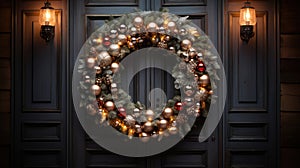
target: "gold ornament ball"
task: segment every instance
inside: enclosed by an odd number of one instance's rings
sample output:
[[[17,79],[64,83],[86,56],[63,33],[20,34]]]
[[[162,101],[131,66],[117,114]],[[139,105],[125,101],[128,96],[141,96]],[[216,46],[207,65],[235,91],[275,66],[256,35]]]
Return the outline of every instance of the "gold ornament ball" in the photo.
[[[148,121],[143,125],[143,130],[148,133],[152,131],[153,130],[153,126],[152,122]]]
[[[157,24],[153,22],[150,22],[147,26],[147,30],[150,32],[156,32],[158,28]]]
[[[168,22],[167,27],[170,31],[174,31],[176,29],[176,25],[175,22],[171,21],[172,22]]]
[[[123,45],[127,43],[127,39],[126,35],[123,34],[119,34],[118,37],[119,42],[118,43],[119,45]]]
[[[182,40],[181,44],[181,48],[184,50],[187,50],[191,48],[192,44],[193,43],[189,40],[187,39],[183,39],[185,40]]]
[[[115,107],[114,103],[111,101],[107,101],[105,104],[105,108],[109,111],[113,110]]]
[[[154,119],[154,115],[155,115],[153,111],[149,109],[149,111],[148,109],[145,113],[146,117],[149,121],[152,121]]]
[[[173,110],[170,108],[165,108],[163,112],[163,114],[164,118],[168,118],[167,119],[171,117],[173,114]]]
[[[102,70],[99,66],[95,66],[94,69],[96,70],[96,74],[100,74],[102,71]]]
[[[119,64],[115,62],[111,64],[111,69],[113,73],[116,73],[117,72],[119,68]]]
[[[206,86],[209,84],[209,79],[208,75],[203,75],[199,78],[200,80],[200,84],[205,87]]]
[[[101,92],[101,90],[100,86],[99,86],[95,84],[96,85],[92,85],[91,89],[94,95],[98,96]]]
[[[136,124],[135,127],[135,132],[137,133],[141,133],[142,131],[141,126],[138,124]]]
[[[109,48],[109,53],[113,56],[118,56],[120,52],[120,46],[117,44],[111,44]]]
[[[143,19],[140,17],[136,17],[135,19],[134,17],[133,24],[138,28],[139,28],[143,26]]]
[[[99,65],[100,67],[104,67],[110,65],[112,61],[112,59],[108,52],[104,51],[102,51],[102,52],[98,54],[98,59]]]
[[[158,124],[159,128],[162,130],[167,128],[167,120],[163,119],[159,121]]]

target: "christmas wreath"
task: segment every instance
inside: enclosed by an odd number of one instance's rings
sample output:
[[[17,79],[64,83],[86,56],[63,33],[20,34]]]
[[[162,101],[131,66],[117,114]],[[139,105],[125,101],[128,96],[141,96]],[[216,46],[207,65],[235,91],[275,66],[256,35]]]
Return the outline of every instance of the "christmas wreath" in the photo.
[[[182,137],[190,130],[195,118],[200,117],[206,118],[209,113],[210,105],[216,102],[217,96],[213,91],[217,86],[217,81],[221,79],[218,74],[218,70],[222,69],[218,55],[211,51],[213,47],[205,34],[190,21],[185,17],[181,17],[165,12],[138,12],[127,14],[117,19],[109,21],[91,35],[84,45],[78,56],[77,63],[74,69],[79,76],[74,81],[79,83],[73,83],[76,87],[74,92],[80,95],[78,108],[87,112],[88,118],[92,118],[99,127],[110,126],[119,132],[126,135],[130,141],[135,136],[144,142],[148,141],[150,137],[158,137],[158,141],[170,135],[179,135]],[[174,85],[177,94],[166,102],[156,109],[147,108],[140,101],[132,102],[129,93],[118,87],[120,82],[120,71],[127,68],[122,66],[122,62],[128,55],[146,48],[159,48],[176,57],[179,62],[173,68],[171,73],[175,80]],[[187,121],[192,118],[192,122]]]

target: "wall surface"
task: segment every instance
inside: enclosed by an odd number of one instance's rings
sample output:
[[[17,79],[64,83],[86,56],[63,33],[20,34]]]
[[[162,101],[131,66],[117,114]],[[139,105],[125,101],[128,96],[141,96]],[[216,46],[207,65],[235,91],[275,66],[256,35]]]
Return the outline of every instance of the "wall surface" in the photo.
[[[83,142],[90,139],[75,133],[71,134],[71,114],[72,105],[69,91],[72,60],[77,57],[69,54],[69,35],[77,25],[68,25],[70,18],[82,20],[87,18],[89,22],[102,25],[103,15],[94,16],[104,11],[119,13],[113,6],[109,6],[110,1],[90,0],[91,4],[87,4],[77,8],[86,8],[91,15],[86,15],[85,11],[76,11],[69,16],[68,3],[73,4],[71,0],[52,0],[52,6],[57,9],[56,15],[59,20],[56,29],[56,35],[54,41],[47,45],[39,36],[38,11],[43,4],[44,0],[1,0],[0,14],[4,24],[0,24],[0,130],[1,134],[0,145],[0,168],[15,167],[69,167],[73,159],[86,159],[72,156],[75,148],[86,149]],[[224,40],[224,48],[219,51],[226,56],[224,62],[228,76],[229,91],[230,95],[223,122],[223,133],[219,134],[219,147],[220,155],[219,166],[230,167],[273,167],[278,163],[276,157],[276,147],[278,140],[277,126],[279,120],[276,113],[279,106],[276,95],[279,91],[276,82],[279,76],[276,72],[276,54],[280,54],[281,110],[281,135],[280,139],[281,151],[281,167],[297,167],[297,160],[300,156],[300,138],[299,134],[300,126],[300,50],[297,44],[300,39],[300,18],[297,14],[299,5],[298,0],[281,0],[277,7],[276,0],[254,0],[253,5],[257,8],[258,22],[256,29],[256,35],[246,47],[239,39],[238,11],[242,4],[242,0],[224,0],[223,4],[224,8],[224,18],[219,18],[219,24],[224,22],[224,36],[214,37],[215,42],[221,47]],[[104,156],[94,151],[89,151],[94,155],[82,155],[85,156],[97,156],[91,160],[100,165],[99,158],[110,158],[115,155],[108,154]],[[142,160],[141,164],[147,163],[162,166],[161,162],[154,162],[164,157],[160,156],[151,160]],[[276,28],[280,28],[280,53],[277,53],[276,42]],[[161,2],[171,2],[167,6],[180,13],[184,11],[174,6],[175,0]],[[276,8],[280,9],[280,27],[276,25]],[[134,0],[121,9],[131,10],[132,4],[138,4]],[[94,2],[107,3],[103,7],[103,11],[95,10],[100,7]],[[80,143],[74,148],[74,139],[79,138]],[[80,46],[81,41],[71,41],[76,46]],[[145,7],[149,9],[150,1],[145,0]],[[198,4],[197,0],[191,0],[191,6]],[[178,160],[179,156],[174,157],[172,162]],[[159,0],[155,2],[158,6],[162,4]],[[83,167],[89,162],[82,161]],[[70,50],[78,50],[81,48],[73,48]],[[182,154],[182,158],[190,156]],[[134,164],[138,163],[133,160]]]
[[[281,39],[280,47],[281,51],[280,56],[281,67],[280,71],[281,85],[281,142],[281,168],[294,168],[299,167],[300,149],[300,136],[299,132],[300,128],[300,64],[300,49],[299,45],[300,37],[300,22],[299,7],[300,3],[296,0],[280,0],[280,41]]]
[[[0,15],[4,24],[1,24],[0,29],[0,78],[1,76],[0,83],[0,136],[1,134],[0,143],[0,156],[1,160],[0,163],[0,167],[7,168],[10,164],[11,145],[11,140],[10,136],[11,132],[11,108],[10,109],[12,91],[11,90],[11,61],[13,53],[12,47],[13,39],[13,32],[12,19],[13,5],[10,0],[2,0],[0,3],[1,4],[0,9]]]

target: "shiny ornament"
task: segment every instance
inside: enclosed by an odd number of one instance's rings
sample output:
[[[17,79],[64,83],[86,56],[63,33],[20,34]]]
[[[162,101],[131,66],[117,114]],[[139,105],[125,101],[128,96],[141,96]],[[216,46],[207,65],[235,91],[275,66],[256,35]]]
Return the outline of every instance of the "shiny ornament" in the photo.
[[[153,110],[148,109],[150,110],[146,110],[145,115],[147,119],[147,120],[152,121],[154,118],[155,112],[154,114]]]
[[[117,93],[118,90],[117,85],[116,83],[112,83],[111,86],[110,90],[111,90],[112,93]]]
[[[111,56],[115,56],[115,57],[119,55],[120,51],[120,46],[117,44],[111,44],[109,48],[109,52]]]
[[[136,108],[134,108],[133,112],[133,116],[136,117],[136,118],[140,116],[140,109]]]
[[[190,58],[195,58],[197,55],[197,53],[195,49],[194,48],[190,48],[188,53]]]
[[[126,109],[122,107],[119,107],[118,110],[119,113],[118,114],[119,117],[123,119],[126,117]]]
[[[143,125],[143,129],[145,133],[146,131],[148,133],[152,131],[153,130],[153,126],[152,122],[148,121]]]
[[[118,31],[113,29],[114,30],[110,30],[110,32],[109,37],[113,39],[115,39],[118,35]]]
[[[127,36],[123,34],[119,34],[118,37],[118,45],[123,45],[127,43]]]
[[[101,92],[101,89],[98,85],[94,84],[96,85],[92,85],[91,89],[94,95],[98,96]]]
[[[115,106],[113,102],[112,101],[109,101],[105,102],[105,108],[109,111],[114,110]]]
[[[189,50],[187,49],[191,48],[192,44],[190,40],[186,39],[185,39],[183,40],[182,40],[181,44],[181,48],[184,50]]]
[[[163,130],[167,128],[167,124],[168,124],[167,120],[163,119],[159,121],[158,122],[158,126],[160,130]]]
[[[158,32],[158,33],[165,34],[165,28],[163,27],[159,27]]]
[[[136,124],[135,127],[135,132],[137,133],[141,133],[142,131],[142,129],[140,125]]]
[[[171,46],[170,45],[169,50],[170,52],[175,53],[176,51],[175,47]]]
[[[112,59],[110,55],[107,53],[109,52],[103,51],[100,53],[99,52],[97,59],[98,57],[98,62],[100,67],[104,67],[110,65],[112,61]]]
[[[175,22],[171,21],[172,22],[168,22],[167,27],[172,33],[176,28],[176,26]]]
[[[111,41],[109,37],[104,37],[103,41],[103,45],[107,47],[111,45]]]
[[[93,68],[94,67],[96,62],[95,58],[91,57],[90,57],[86,59],[86,64],[88,68]]]
[[[131,27],[130,29],[130,33],[131,35],[135,35],[137,32],[138,31],[136,27]]]
[[[196,68],[197,68],[198,71],[202,72],[206,71],[204,70],[206,69],[204,64],[203,61],[199,61],[199,63],[198,63]]]
[[[204,87],[208,85],[209,83],[209,79],[208,75],[203,75],[199,78],[200,80],[200,84]]]
[[[194,91],[193,87],[190,85],[186,85],[184,88],[184,92],[186,96],[189,96],[193,95]]]
[[[96,38],[92,40],[92,42],[94,45],[98,45],[102,44],[103,40],[102,37],[98,37],[100,38]]]
[[[177,111],[181,111],[183,107],[183,104],[180,102],[176,102],[174,106],[174,107]]]
[[[136,17],[135,19],[134,17],[133,23],[135,26],[135,27],[139,28],[143,26],[143,19],[140,17]]]
[[[114,63],[111,64],[111,69],[113,73],[116,73],[118,71],[119,67],[119,63],[114,62]]]
[[[98,97],[100,98],[97,98],[98,106],[101,107],[104,105],[104,99],[102,97]]]
[[[182,36],[185,36],[187,33],[186,29],[183,28],[179,30],[179,34]]]
[[[96,74],[101,74],[102,72],[102,71],[101,67],[97,66],[95,66],[94,69],[96,70]]]
[[[147,26],[148,33],[149,32],[156,32],[158,28],[157,24],[153,22],[150,22]]]
[[[184,98],[184,104],[189,107],[193,105],[194,103],[194,99],[191,97],[188,97]]]
[[[173,115],[173,111],[172,108],[165,108],[163,112],[163,114],[164,118],[168,119],[169,118]]]
[[[125,24],[121,24],[118,29],[119,32],[121,33],[125,33],[127,30],[127,26]]]

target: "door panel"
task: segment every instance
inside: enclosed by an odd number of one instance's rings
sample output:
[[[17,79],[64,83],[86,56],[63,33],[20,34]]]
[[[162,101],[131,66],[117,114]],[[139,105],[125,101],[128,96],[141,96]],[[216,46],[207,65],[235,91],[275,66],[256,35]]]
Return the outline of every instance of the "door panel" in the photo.
[[[140,158],[131,158],[115,155],[101,148],[83,133],[82,129],[77,129],[78,125],[77,117],[73,117],[74,126],[73,131],[75,135],[74,140],[75,158],[80,158],[80,160],[74,159],[74,167],[81,167],[77,165],[88,167],[94,166],[97,167],[119,167],[153,167],[157,168],[162,167],[208,167],[213,168],[218,166],[218,141],[217,130],[214,134],[213,140],[209,139],[202,143],[198,143],[198,136],[201,129],[201,125],[205,121],[198,121],[190,133],[179,143],[169,150],[161,154],[150,157]],[[81,25],[73,28],[76,35],[72,41],[81,41],[74,45],[73,61],[76,59],[78,52],[86,38],[98,28],[112,15],[116,17],[124,13],[134,12],[133,7],[138,7],[142,10],[158,10],[162,7],[167,7],[171,12],[180,16],[189,16],[189,19],[206,33],[211,32],[216,38],[218,33],[209,31],[209,25],[217,27],[217,10],[208,11],[206,1],[199,0],[183,1],[185,2],[172,0],[164,1],[149,1],[145,0],[139,1],[130,1],[123,7],[107,1],[92,0],[85,3],[73,2],[75,7],[73,20],[75,25]],[[172,77],[165,72],[154,69],[145,69],[136,76],[132,82],[130,94],[134,100],[141,100],[149,105],[148,94],[145,90],[149,91],[154,88],[160,88],[166,91],[167,96],[172,95],[173,81]],[[209,5],[217,5],[216,0]],[[212,18],[208,15],[214,13]]]

